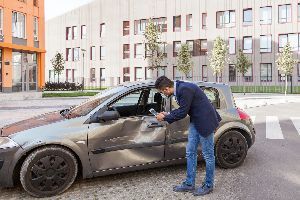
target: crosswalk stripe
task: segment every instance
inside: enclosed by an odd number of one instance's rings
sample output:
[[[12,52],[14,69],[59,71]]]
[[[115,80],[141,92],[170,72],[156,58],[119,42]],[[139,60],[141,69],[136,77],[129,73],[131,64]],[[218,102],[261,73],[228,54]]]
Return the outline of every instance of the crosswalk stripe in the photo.
[[[251,119],[254,125],[256,117],[257,116],[250,116]]]
[[[291,117],[291,119],[295,127],[298,132],[299,136],[300,134],[300,117]]]
[[[281,128],[279,122],[279,120],[277,116],[266,116],[266,138],[269,139],[284,139]]]

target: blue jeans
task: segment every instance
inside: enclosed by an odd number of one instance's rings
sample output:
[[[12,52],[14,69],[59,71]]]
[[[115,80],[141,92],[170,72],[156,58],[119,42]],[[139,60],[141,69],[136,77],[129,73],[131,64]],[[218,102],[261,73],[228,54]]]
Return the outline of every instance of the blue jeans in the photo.
[[[209,187],[212,187],[214,184],[215,165],[214,146],[214,133],[211,133],[209,136],[205,137],[201,136],[196,129],[194,125],[194,124],[191,123],[189,128],[188,143],[186,147],[187,169],[187,177],[185,183],[189,185],[195,185],[195,181],[197,164],[197,148],[200,142],[202,149],[202,154],[206,163],[206,175],[204,183]]]

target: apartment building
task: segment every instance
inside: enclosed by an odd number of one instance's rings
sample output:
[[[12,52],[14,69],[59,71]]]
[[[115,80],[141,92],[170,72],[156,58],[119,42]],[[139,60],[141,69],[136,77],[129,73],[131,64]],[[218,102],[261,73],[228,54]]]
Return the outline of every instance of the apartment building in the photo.
[[[17,92],[23,92],[40,91],[44,85],[45,57],[44,19],[44,0],[2,0],[0,3],[0,92],[6,93]]]
[[[208,54],[213,47],[213,42],[218,35],[228,43],[230,60],[220,75],[220,81],[235,85],[245,84],[250,85],[279,85],[284,83],[285,78],[278,69],[275,62],[279,53],[287,42],[291,44],[296,58],[299,58],[300,44],[300,2],[296,0],[212,0],[155,0],[151,1],[145,0],[97,0],[46,22],[47,49],[46,68],[46,80],[55,81],[50,61],[57,51],[62,52],[66,60],[65,69],[63,73],[64,80],[72,82],[81,82],[83,78],[86,86],[116,85],[123,82],[150,79],[162,75],[175,79],[179,79],[185,76],[176,69],[177,54],[181,44],[186,43],[190,45],[193,63],[193,69],[189,75],[190,79],[202,81],[217,81],[209,66]],[[165,59],[158,70],[152,71],[147,69],[149,65],[145,51],[145,42],[143,34],[150,18],[152,18],[161,32],[161,41],[165,43],[160,47],[165,54]],[[239,48],[243,51],[252,63],[250,68],[244,77],[237,72],[234,65]],[[296,65],[293,74],[289,79],[295,86],[300,84],[300,65]]]

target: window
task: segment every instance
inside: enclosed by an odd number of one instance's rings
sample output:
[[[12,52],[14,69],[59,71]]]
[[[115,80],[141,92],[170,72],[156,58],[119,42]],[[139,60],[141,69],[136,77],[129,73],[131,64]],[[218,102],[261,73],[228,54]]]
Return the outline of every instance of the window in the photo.
[[[186,43],[188,45],[189,49],[190,52],[193,57],[194,53],[194,41],[192,40],[187,40]]]
[[[38,0],[33,0],[33,5],[37,7],[38,5]]]
[[[144,73],[143,72],[143,68],[141,67],[135,67],[135,81],[139,81],[143,80]]]
[[[95,72],[95,68],[91,68],[90,71],[90,81],[92,82],[96,81]]]
[[[229,40],[229,54],[233,55],[236,54],[236,41],[235,37],[230,37]]]
[[[78,46],[77,48],[73,48],[73,61],[79,61],[80,59],[80,55],[79,51],[80,53],[80,49]]]
[[[128,44],[123,44],[123,59],[127,59],[130,58],[130,45]]]
[[[190,14],[186,16],[186,31],[192,31],[192,26],[193,28],[192,23],[193,25],[192,20],[192,14]]]
[[[181,78],[181,74],[177,68],[177,66],[173,66],[173,79],[176,80],[180,80]]]
[[[104,60],[106,55],[106,50],[104,46],[100,46],[100,60]]]
[[[298,3],[298,21],[300,21],[300,3]]]
[[[253,80],[253,72],[252,65],[250,65],[247,71],[244,75],[244,81],[247,82],[252,82]]]
[[[200,55],[206,55],[207,49],[207,40],[205,39],[201,39],[200,42]]]
[[[167,43],[166,42],[162,42],[160,43],[159,44],[159,52],[163,54],[164,57],[167,57],[166,48]]]
[[[100,37],[105,37],[106,29],[105,23],[101,23],[100,26]]]
[[[217,89],[209,87],[201,87],[201,88],[207,97],[210,101],[213,106],[217,109],[220,109],[220,104],[219,93]]]
[[[136,91],[132,92],[128,95],[120,99],[115,103],[112,106],[116,108],[121,107],[128,106],[137,108],[138,104],[139,106],[139,102],[142,92],[142,90],[138,91]],[[119,113],[121,117],[126,117],[133,116],[137,115],[137,109],[125,109],[128,110],[124,112],[124,111],[122,112],[120,108]],[[136,110],[134,111],[129,111],[131,110]]]
[[[280,72],[280,70],[278,70],[278,81],[280,82],[284,82],[286,79],[286,76],[285,74]],[[291,81],[292,78],[289,74],[287,77],[289,78],[287,80],[290,81]]]
[[[292,21],[291,5],[289,4],[285,5],[279,5],[278,8],[278,23],[287,23]]]
[[[261,35],[260,38],[260,52],[263,53],[268,53],[272,52],[272,36],[270,35]]]
[[[0,7],[0,35],[3,35],[4,34],[3,29],[3,8]]]
[[[208,81],[208,70],[207,65],[202,65],[202,81],[206,81],[204,82]]]
[[[202,13],[202,29],[206,29],[207,27],[207,13]]]
[[[159,67],[157,70],[157,77],[164,76],[166,75],[166,68],[168,67],[164,66],[161,66],[163,67]]]
[[[105,81],[105,68],[100,68],[100,81]]]
[[[286,44],[289,42],[292,48],[292,51],[298,51],[300,49],[299,46],[299,34],[298,34],[292,33],[294,34],[280,34],[279,37],[279,52],[281,52]]]
[[[143,48],[143,44],[141,43],[137,43],[136,45],[135,43],[134,50],[134,58],[143,58],[144,51]]]
[[[173,57],[177,57],[179,50],[181,46],[181,42],[179,41],[174,41],[173,44]]]
[[[235,20],[236,22],[235,15],[235,11],[233,10],[230,10],[226,11],[221,11],[217,12],[217,28],[230,27],[234,27],[235,25]]]
[[[229,82],[236,82],[236,70],[235,65],[230,64],[229,67]]]
[[[33,29],[34,37],[34,41],[38,41],[39,40],[38,37],[38,22],[39,24],[38,19],[37,17],[34,17],[34,25]]]
[[[148,67],[146,67],[145,70],[145,75],[146,79],[145,77],[146,80],[151,80],[152,78],[152,76],[153,70],[152,70]]]
[[[123,82],[127,82],[130,81],[130,67],[124,67],[123,70]]]
[[[90,60],[96,60],[96,50],[95,46],[92,46],[90,49]]]
[[[66,40],[71,40],[72,35],[71,28],[72,27],[66,27]]]
[[[260,23],[261,25],[266,24],[272,24],[272,7],[270,6],[266,6],[268,7],[261,7],[260,10]]]
[[[247,36],[243,37],[243,53],[252,53],[252,37],[250,36]]]
[[[173,32],[180,32],[181,30],[181,15],[177,16],[174,16],[173,19]]]
[[[78,35],[78,31],[77,26],[73,26],[72,29],[73,34],[72,35],[72,39],[75,40],[77,39]]]
[[[243,25],[247,26],[251,26],[252,24],[253,17],[252,14],[252,8],[247,8],[249,9],[244,9],[243,12]]]
[[[69,82],[74,82],[74,77],[75,69],[66,69],[66,81]]]
[[[298,82],[300,82],[300,63],[298,63],[297,66],[297,72]]]
[[[134,23],[134,32],[135,30],[134,34],[137,35],[142,35],[145,31],[145,29],[148,23],[148,20],[144,19],[140,19],[142,20],[135,20]]]
[[[81,39],[86,39],[87,37],[87,30],[86,25],[82,25],[81,28]]]
[[[161,19],[160,17],[161,28],[162,26],[161,31],[163,32],[167,32],[167,18],[166,17],[162,17]]]
[[[71,61],[72,59],[71,48],[66,48],[66,61]]]
[[[130,22],[128,21],[123,21],[123,36],[129,35],[130,33]]]
[[[26,18],[25,14],[13,11],[12,14],[12,31],[13,37],[25,39],[26,37]]]
[[[272,64],[270,63],[263,63],[262,65],[261,63],[260,74],[261,82],[271,82],[272,80]]]

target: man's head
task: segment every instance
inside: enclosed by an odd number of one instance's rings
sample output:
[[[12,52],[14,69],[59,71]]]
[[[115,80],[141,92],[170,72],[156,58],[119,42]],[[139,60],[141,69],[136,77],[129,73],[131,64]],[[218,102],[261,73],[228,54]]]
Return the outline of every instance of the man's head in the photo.
[[[167,76],[162,76],[158,78],[155,83],[155,88],[157,89],[166,96],[169,97],[174,93],[174,82],[166,77]]]

